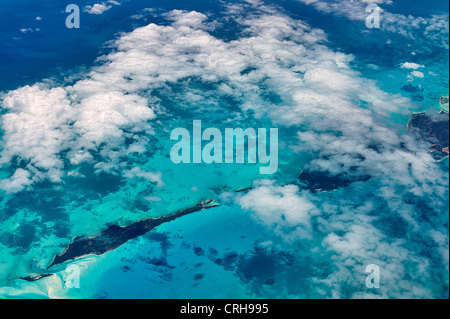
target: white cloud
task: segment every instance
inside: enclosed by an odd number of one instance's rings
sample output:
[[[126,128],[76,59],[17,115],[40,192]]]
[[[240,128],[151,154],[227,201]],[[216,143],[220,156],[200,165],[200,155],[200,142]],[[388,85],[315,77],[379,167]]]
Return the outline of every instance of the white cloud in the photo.
[[[423,212],[411,205],[405,204],[405,198],[412,199],[410,189],[404,187],[395,179],[387,184],[386,180],[353,187],[338,192],[312,194],[301,190],[296,186],[277,186],[272,182],[263,181],[255,184],[253,189],[244,195],[234,195],[241,208],[249,210],[254,218],[273,230],[285,241],[282,247],[285,251],[290,243],[293,252],[310,263],[309,267],[321,269],[309,275],[312,284],[315,288],[307,291],[306,297],[318,294],[323,298],[432,298],[436,292],[429,287],[445,286],[436,272],[435,264],[441,265],[439,269],[441,275],[448,271],[448,231],[445,225],[437,221],[445,219],[440,208],[427,211],[428,217],[435,216],[436,220],[421,221]],[[373,293],[365,289],[366,267],[371,264],[379,265],[381,272],[381,288]],[[444,181],[434,180],[437,169],[432,167],[427,183],[434,183],[437,191]],[[391,233],[389,228],[406,227],[409,239]],[[434,203],[445,203],[445,194],[435,195],[431,189],[427,198],[435,198]],[[394,162],[386,162],[384,166],[392,166]],[[322,263],[325,255],[327,262],[325,267]],[[297,294],[290,298],[299,298]],[[402,218],[406,225],[402,225]],[[382,190],[379,185],[384,185]]]
[[[191,77],[197,77],[203,81],[221,83],[215,96],[233,95],[240,105],[243,112],[253,111],[257,118],[269,117],[277,125],[308,125],[311,131],[335,130],[343,133],[342,140],[347,136],[348,149],[359,147],[351,142],[355,131],[384,140],[388,134],[394,144],[397,139],[394,133],[376,124],[374,116],[389,115],[393,112],[408,114],[411,107],[410,100],[382,92],[373,81],[361,78],[359,74],[351,69],[352,56],[330,50],[325,45],[326,37],[322,30],[313,29],[304,23],[264,9],[263,14],[247,17],[242,16],[242,12],[231,13],[232,17],[243,26],[246,35],[229,43],[216,38],[206,31],[211,27],[206,16],[196,12],[172,11],[165,16],[174,22],[167,26],[151,24],[119,37],[115,42],[116,51],[100,58],[100,65],[92,69],[88,76],[71,86],[53,89],[33,87],[36,92],[27,94],[27,89],[19,89],[8,93],[9,99],[30,99],[34,93],[42,96],[39,105],[54,104],[52,92],[57,91],[66,110],[57,118],[42,106],[38,115],[41,122],[33,125],[37,127],[50,126],[43,134],[49,141],[42,156],[37,151],[26,154],[14,144],[30,150],[32,141],[38,145],[39,138],[24,139],[19,144],[20,134],[14,132],[13,128],[29,127],[31,120],[13,108],[3,118],[3,126],[12,128],[6,131],[4,151],[6,162],[18,156],[31,162],[37,168],[63,170],[60,152],[67,150],[66,156],[73,166],[91,162],[98,171],[118,172],[121,157],[129,152],[145,152],[145,136],[138,137],[134,144],[117,152],[117,145],[124,145],[125,139],[135,139],[138,132],[153,133],[149,121],[156,117],[148,99],[140,96],[142,91],[149,91]],[[263,98],[264,90],[262,84],[281,97],[282,101],[275,109],[271,102]],[[93,163],[95,153],[101,154],[102,162]],[[365,101],[369,108],[363,109],[355,100]],[[192,99],[199,94],[190,94],[184,98]],[[249,68],[254,70],[248,73],[242,72]],[[199,107],[198,99],[194,106]],[[331,121],[318,120],[325,118]]]
[[[425,77],[424,73],[423,73],[419,71],[415,71],[411,72],[408,76],[409,81],[413,81],[416,77],[417,78],[421,79]]]
[[[401,65],[401,68],[406,69],[408,69],[417,70],[421,68],[426,68],[424,67],[426,66],[422,65],[416,63],[410,62],[406,62]]]
[[[147,172],[142,170],[138,167],[136,167],[131,170],[125,172],[125,176],[129,178],[132,178],[137,177],[146,179],[157,184],[159,188],[164,186],[164,184],[162,180],[162,173],[158,172],[158,173]]]
[[[120,3],[116,1],[108,1],[106,2],[98,3],[91,5],[89,5],[85,6],[84,11],[90,14],[99,15],[100,15],[109,10],[112,8],[112,5],[120,5]],[[108,4],[109,2],[109,6]]]
[[[25,34],[28,33],[37,32],[41,30],[38,28],[34,29],[30,28],[22,28],[21,30],[20,28],[20,32]]]
[[[406,16],[401,14],[389,13],[389,7],[394,1],[386,0],[333,0],[329,1],[319,0],[299,0],[300,2],[313,6],[320,12],[342,16],[354,21],[361,21],[362,26],[368,15],[366,9],[369,4],[374,3],[382,6],[381,11],[381,28],[386,31],[396,33],[406,37],[412,40],[417,40],[430,42],[438,46],[448,49],[449,45],[449,14],[439,15],[434,15],[430,17],[415,17],[411,15]]]
[[[0,180],[0,189],[2,189],[9,193],[14,193],[18,192],[31,185],[33,182],[31,178],[31,174],[26,170],[22,169],[17,169],[12,177],[8,180]]]
[[[244,196],[239,201],[240,205],[245,209],[253,211],[256,218],[265,224],[274,228],[275,232],[286,234],[286,228],[290,228],[289,235],[298,238],[309,238],[311,230],[311,216],[319,214],[318,209],[305,197],[298,196],[299,189],[296,185],[280,186],[274,186],[272,181],[260,181],[255,184],[256,188]]]
[[[2,142],[3,148],[0,164],[6,164],[12,161],[14,157],[18,157],[22,160],[30,161],[30,165],[52,172],[52,181],[59,182],[62,174],[54,174],[55,171],[62,169],[63,162],[59,155],[68,146],[67,141],[72,138],[72,134],[69,130],[70,120],[73,113],[65,90],[61,88],[47,89],[35,85],[31,87],[27,86],[7,94],[1,105],[9,111],[1,119],[4,134]]]
[[[199,29],[203,27],[204,26],[204,22],[207,20],[207,16],[201,13],[197,12],[189,12],[181,10],[174,10],[164,15],[166,18],[172,21],[174,26],[187,26]]]

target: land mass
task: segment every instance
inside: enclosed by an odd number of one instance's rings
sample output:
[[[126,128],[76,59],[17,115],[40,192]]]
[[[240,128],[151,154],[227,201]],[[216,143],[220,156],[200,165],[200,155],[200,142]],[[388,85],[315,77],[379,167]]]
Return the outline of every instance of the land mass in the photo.
[[[74,260],[89,255],[102,255],[121,246],[130,240],[141,236],[161,225],[170,222],[187,215],[204,210],[219,206],[213,200],[209,200],[200,203],[195,206],[164,217],[156,218],[150,218],[138,221],[126,227],[122,227],[115,225],[111,226],[100,234],[92,238],[84,236],[75,238],[73,241],[62,254],[56,256],[51,264],[48,268],[58,265],[70,260]]]
[[[441,160],[449,155],[449,113],[442,111],[437,114],[418,113],[412,115],[408,124],[408,127],[410,131],[414,132],[420,136],[422,140],[432,145],[427,148],[437,160]]]
[[[39,274],[41,275],[34,276],[30,276],[19,278],[22,280],[24,280],[30,282],[38,281],[38,280],[48,277],[53,276],[53,274]]]

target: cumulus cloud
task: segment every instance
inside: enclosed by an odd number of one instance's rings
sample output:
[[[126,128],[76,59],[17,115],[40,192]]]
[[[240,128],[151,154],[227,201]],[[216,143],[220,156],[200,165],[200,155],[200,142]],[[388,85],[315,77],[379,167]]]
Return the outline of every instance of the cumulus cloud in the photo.
[[[441,204],[445,207],[445,197],[449,190],[440,193],[439,188],[443,188],[444,178],[433,179],[438,169],[431,167],[432,173],[427,182],[438,188],[435,195],[430,188],[426,197],[437,204],[424,212],[422,208],[414,206],[414,201],[420,201],[424,194],[411,195],[416,193],[395,180],[388,183],[384,180],[372,181],[363,185],[352,185],[347,189],[336,192],[312,194],[293,185],[279,187],[272,182],[256,182],[254,188],[245,195],[236,195],[236,200],[242,208],[250,211],[253,217],[275,231],[285,242],[291,244],[291,249],[297,252],[297,247],[303,247],[299,255],[319,270],[308,274],[306,280],[315,288],[306,295],[317,295],[323,298],[431,298],[440,296],[445,290],[446,283],[441,281],[441,277],[448,269],[448,232]],[[372,264],[379,266],[381,271],[381,288],[375,291],[365,289],[366,267]],[[323,265],[324,255],[327,262],[326,272]],[[428,214],[427,222],[421,218],[423,214]],[[422,184],[416,181],[417,188]]]
[[[55,183],[60,182],[64,176],[65,162],[66,158],[73,165],[92,162],[95,154],[100,153],[104,160],[95,164],[98,171],[113,171],[118,169],[120,157],[131,152],[142,152],[141,144],[146,141],[145,137],[140,138],[135,134],[141,132],[150,132],[151,127],[147,122],[156,116],[144,98],[131,94],[126,95],[121,92],[99,92],[75,101],[69,97],[69,91],[74,94],[73,89],[66,87],[49,88],[44,85],[37,85],[29,86],[7,93],[3,101],[3,107],[9,112],[1,118],[2,127],[4,134],[2,141],[3,149],[1,155],[0,164],[19,163],[24,162],[26,168],[34,175],[33,180],[38,181],[47,179]],[[126,139],[133,141],[128,147],[124,146]],[[14,186],[13,190],[21,190]],[[3,189],[11,190],[10,186]],[[118,146],[121,151],[116,151]],[[13,178],[10,183],[15,183]]]
[[[49,179],[55,182],[61,182],[63,162],[59,154],[68,147],[67,142],[73,137],[69,129],[72,112],[66,91],[62,88],[47,89],[38,85],[18,89],[7,94],[3,101],[2,106],[9,112],[2,117],[1,122],[4,133],[2,141],[3,150],[0,159],[0,164],[4,165],[14,161],[14,157],[19,161],[27,161],[27,166],[47,170]],[[15,183],[13,176],[11,183]]]
[[[448,49],[449,45],[449,14],[435,15],[428,17],[415,17],[410,15],[406,16],[401,14],[397,14],[389,12],[389,6],[394,2],[390,0],[334,0],[330,1],[316,0],[298,0],[305,4],[314,6],[319,11],[324,13],[338,15],[354,21],[361,21],[363,24],[369,14],[365,11],[369,4],[376,4],[381,6],[381,12],[382,18],[381,25],[381,29],[407,37],[412,40],[424,41]]]
[[[110,1],[99,3],[94,4],[85,6],[84,11],[90,14],[96,15],[100,15],[107,11],[111,9],[113,5],[120,5],[120,2],[111,0]]]
[[[181,10],[174,10],[164,15],[166,18],[174,22],[173,25],[176,26],[187,26],[197,28],[202,28],[204,25],[205,20],[207,20],[207,16],[201,13],[193,11],[194,12],[189,12]]]
[[[417,78],[421,79],[425,77],[424,73],[423,73],[419,71],[415,71],[411,72],[408,76],[408,78],[411,82],[412,81],[416,78]]]
[[[164,186],[163,180],[162,182],[162,175],[160,172],[156,173],[148,172],[142,170],[138,167],[136,167],[131,170],[125,172],[125,176],[129,178],[132,178],[137,177],[146,179],[157,184],[159,188]]]
[[[100,4],[89,5],[84,8],[84,11],[90,14],[99,15],[100,15],[112,8],[112,6],[109,6],[104,3],[98,3]]]
[[[425,77],[424,73],[417,70],[425,68],[425,67],[426,66],[411,62],[406,62],[402,64],[401,63],[401,68],[404,69],[408,70],[412,70],[407,77],[409,81],[412,81],[417,78],[421,79]]]
[[[243,27],[242,38],[227,42],[208,34],[208,18],[202,13],[175,10],[165,15],[173,23],[166,26],[151,24],[119,37],[115,42],[115,51],[99,59],[100,65],[96,67],[83,79],[71,86],[52,89],[32,88],[43,97],[39,104],[54,104],[52,92],[57,91],[62,104],[66,109],[61,117],[46,116],[51,109],[38,108],[41,121],[33,130],[50,125],[43,135],[50,139],[49,132],[54,134],[54,146],[46,148],[43,156],[33,152],[26,155],[15,144],[20,137],[13,129],[28,126],[29,119],[23,117],[17,108],[8,107],[12,100],[30,98],[24,93],[31,88],[9,92],[5,101],[10,113],[3,117],[3,125],[11,128],[6,131],[5,142],[12,145],[4,148],[5,162],[17,156],[29,160],[38,169],[62,169],[60,155],[64,149],[69,162],[74,166],[91,161],[98,171],[118,171],[121,157],[132,151],[143,152],[146,138],[138,132],[152,133],[149,121],[155,118],[154,106],[141,94],[187,78],[198,78],[205,83],[220,83],[214,96],[233,96],[244,113],[251,112],[258,118],[269,118],[277,125],[295,126],[306,125],[311,132],[334,131],[342,136],[341,141],[348,135],[353,137],[355,131],[375,139],[397,141],[395,134],[377,123],[376,117],[388,116],[394,112],[408,114],[413,106],[408,99],[380,91],[375,82],[363,78],[350,67],[353,56],[330,50],[326,45],[326,37],[322,30],[311,28],[305,23],[265,9],[262,14],[245,16],[238,10],[229,14]],[[358,149],[358,144],[366,142],[347,138],[347,149]],[[276,108],[266,95],[278,96],[280,100]],[[135,142],[126,149],[116,147],[130,140]],[[22,139],[23,148],[29,148],[32,139]],[[320,134],[315,144],[326,138],[326,134]],[[101,155],[102,161],[94,164],[96,155]],[[52,162],[45,163],[41,157],[50,158]],[[30,107],[34,107],[34,101],[29,101]],[[360,103],[364,103],[367,107],[361,108]],[[323,121],[326,117],[333,121]]]
[[[255,213],[255,217],[266,225],[274,228],[274,232],[285,234],[295,235],[295,238],[306,238],[310,237],[311,231],[311,216],[319,214],[318,209],[304,196],[298,196],[299,189],[296,185],[278,186],[274,186],[272,181],[259,181],[255,183],[256,188],[240,199],[240,205],[245,209],[251,210]]]
[[[417,70],[421,68],[426,68],[424,67],[426,66],[422,65],[416,63],[410,62],[406,62],[401,65],[401,68],[406,69],[408,69]]]
[[[31,178],[31,174],[27,170],[21,169],[17,169],[12,177],[8,180],[1,180],[0,183],[0,189],[2,189],[10,193],[14,193],[18,192],[31,185],[33,182]]]

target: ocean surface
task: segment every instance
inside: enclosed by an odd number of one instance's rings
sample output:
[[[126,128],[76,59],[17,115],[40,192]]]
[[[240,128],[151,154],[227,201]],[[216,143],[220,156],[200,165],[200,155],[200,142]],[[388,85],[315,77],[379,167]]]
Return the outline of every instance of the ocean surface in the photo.
[[[65,9],[72,1],[0,1],[0,298],[295,298],[316,299],[329,298],[440,299],[449,297],[449,158],[437,159],[426,149],[432,145],[407,128],[411,113],[441,113],[440,98],[449,95],[448,1],[376,1],[383,10],[380,29],[366,27],[367,1],[248,0],[244,1],[159,1],[155,0],[77,1],[80,11],[80,29],[67,29]],[[174,164],[171,160],[171,132],[178,127],[193,131],[193,120],[202,120],[202,128],[267,128],[279,128],[279,170],[273,175],[260,175],[261,164]],[[112,225],[126,227],[143,219],[170,215],[212,198],[218,206],[176,219],[101,255],[90,254],[49,267],[76,237],[96,237]],[[381,270],[380,288],[366,286],[366,266],[376,264]],[[315,183],[323,185],[322,190],[312,188],[299,176],[306,171],[318,172]],[[78,269],[78,287],[68,284],[72,269]],[[327,177],[334,176],[341,184],[326,191]]]

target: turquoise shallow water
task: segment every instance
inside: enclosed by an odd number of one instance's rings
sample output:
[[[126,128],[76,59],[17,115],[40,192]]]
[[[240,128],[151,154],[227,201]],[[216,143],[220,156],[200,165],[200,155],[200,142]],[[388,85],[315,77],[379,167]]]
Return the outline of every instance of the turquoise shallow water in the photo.
[[[10,15],[12,29],[1,29],[0,38],[7,42],[0,52],[2,61],[1,98],[1,158],[0,180],[6,185],[0,192],[0,298],[415,298],[448,298],[448,158],[439,163],[429,156],[425,144],[409,135],[406,125],[412,112],[439,113],[439,98],[448,94],[448,44],[448,32],[435,41],[423,36],[423,30],[409,29],[413,37],[384,30],[368,33],[363,24],[348,19],[345,15],[321,12],[298,1],[268,1],[261,6],[238,1],[181,4],[177,1],[155,2],[129,0],[97,16],[84,13],[80,32],[69,35],[64,28],[55,28],[61,13],[53,3],[21,13],[12,4],[0,3]],[[275,175],[260,176],[258,164],[174,164],[170,161],[170,132],[179,126],[191,130],[193,120],[199,120],[206,127],[279,128],[279,169]],[[144,218],[165,216],[195,205],[205,199],[213,199],[222,206],[198,212],[163,225],[101,256],[91,255],[47,269],[53,260],[76,236],[96,236],[111,225],[127,226]],[[370,175],[370,181],[353,183],[330,192],[313,192],[297,180],[302,171],[310,168],[352,176]],[[69,109],[58,113],[57,119],[69,113],[67,121],[58,124],[51,115],[64,103],[46,95],[44,104],[39,104],[37,90],[27,95],[18,88],[51,78],[50,86],[64,88],[63,96],[69,98]],[[103,92],[123,92],[119,105],[131,105],[127,96],[155,112],[155,118],[143,119],[145,115],[127,107],[88,113],[110,103],[104,99],[88,105],[84,98]],[[403,2],[385,9],[400,14],[443,15],[448,23],[448,6],[442,4],[428,8],[425,2],[416,3],[424,9],[410,12]],[[383,273],[382,289],[373,291],[365,287],[365,265],[378,264]],[[61,159],[62,179],[56,182],[41,155]],[[67,267],[75,265],[80,271],[80,288],[67,288]],[[141,30],[146,42],[106,43],[115,38],[123,40],[134,30]],[[43,23],[40,31],[21,35],[19,29],[32,23]],[[423,76],[410,76],[414,70],[400,67],[404,62],[415,62]],[[33,283],[19,278],[48,273],[54,274]],[[31,125],[42,149],[32,143],[33,136],[21,139]],[[90,159],[75,161],[72,153],[91,155]],[[101,79],[84,87],[75,85],[86,79]],[[208,21],[187,13],[194,10],[206,14]],[[119,51],[117,56],[104,57],[105,65],[94,58]],[[18,102],[11,107],[7,96],[14,96]],[[14,178],[16,172],[25,172],[24,178]],[[137,29],[154,22],[153,29]],[[50,102],[53,108],[39,116]],[[29,117],[26,106],[37,112]],[[170,60],[164,58],[173,52],[178,53]],[[310,33],[309,26],[323,30]],[[17,145],[28,145],[23,153]],[[23,36],[19,45],[13,37]],[[54,144],[64,145],[52,152]],[[139,50],[149,44],[145,54]]]

